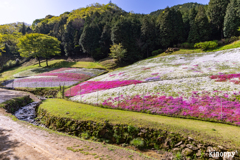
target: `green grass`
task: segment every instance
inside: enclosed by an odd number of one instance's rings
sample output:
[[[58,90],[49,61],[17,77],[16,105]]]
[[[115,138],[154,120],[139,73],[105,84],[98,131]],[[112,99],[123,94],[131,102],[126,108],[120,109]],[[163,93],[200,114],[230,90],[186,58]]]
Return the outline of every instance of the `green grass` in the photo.
[[[60,99],[50,99],[43,102],[39,107],[48,111],[51,115],[59,117],[70,118],[76,120],[82,120],[87,121],[89,120],[97,122],[103,122],[106,120],[113,124],[124,124],[136,126],[140,127],[144,127],[158,129],[165,129],[171,132],[173,132],[191,136],[198,140],[202,140],[206,142],[218,142],[219,145],[228,145],[229,147],[240,146],[240,127],[225,124],[209,122],[187,119],[175,118],[163,116],[140,113],[128,111],[109,109],[102,108],[84,104],[77,103]],[[69,112],[69,114],[65,113]]]
[[[181,50],[171,53],[165,53],[165,52],[151,58],[153,58],[160,57],[170,55],[186,54],[198,53],[200,53],[204,52],[200,49],[179,49]]]
[[[100,69],[105,69],[105,67],[104,67],[98,63],[94,62],[68,62],[64,60],[52,60],[54,61],[49,61],[49,70],[54,69],[62,68],[66,67],[81,68],[86,68],[91,69],[95,68]],[[32,69],[40,70],[47,66],[45,62],[42,62],[41,64],[42,68],[41,66],[40,68],[38,64],[35,64],[27,66],[23,66],[15,67],[6,71],[2,73],[2,77],[0,77],[0,81],[9,80],[7,79],[12,79],[14,74],[15,74]]]
[[[165,56],[172,55],[185,54],[200,53],[209,52],[213,52],[225,50],[230,49],[239,48],[240,46],[240,41],[236,41],[230,44],[218,47],[216,49],[212,50],[203,51],[200,49],[181,49],[178,51],[171,53],[165,53],[165,52],[156,56],[150,57],[147,59],[153,58]]]
[[[236,41],[232,43],[227,45],[218,47],[219,48],[212,50],[208,50],[212,52],[218,51],[230,49],[239,48],[240,46],[240,41]]]

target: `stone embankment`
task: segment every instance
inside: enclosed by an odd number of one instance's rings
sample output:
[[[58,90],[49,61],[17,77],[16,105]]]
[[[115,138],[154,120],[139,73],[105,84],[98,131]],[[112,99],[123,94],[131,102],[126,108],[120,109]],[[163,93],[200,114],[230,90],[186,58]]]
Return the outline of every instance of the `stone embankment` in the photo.
[[[198,141],[193,138],[159,129],[159,130],[143,127],[140,128],[132,126],[121,124],[111,124],[106,121],[102,123],[97,123],[93,121],[79,121],[67,118],[63,118],[52,115],[45,110],[40,106],[38,110],[38,119],[47,127],[51,129],[59,131],[68,133],[68,134],[88,139],[89,138],[97,141],[104,142],[121,144],[125,146],[130,144],[131,140],[138,138],[144,141],[144,148],[156,148],[170,152],[169,157],[174,157],[174,155],[178,155],[182,159],[221,159],[230,160],[233,158],[225,156],[225,158],[222,158],[221,155],[228,152],[234,153],[234,159],[236,160],[240,159],[239,156],[239,148],[228,148],[224,146],[219,146],[216,141],[216,144]],[[155,150],[156,152],[160,151]]]

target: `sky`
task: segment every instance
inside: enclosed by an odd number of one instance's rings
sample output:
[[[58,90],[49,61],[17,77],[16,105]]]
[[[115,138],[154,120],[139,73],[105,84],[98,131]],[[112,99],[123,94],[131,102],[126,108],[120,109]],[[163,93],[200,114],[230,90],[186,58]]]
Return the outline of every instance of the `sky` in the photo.
[[[105,4],[109,3],[110,0],[0,0],[0,24],[5,24],[17,22],[24,22],[28,24],[32,24],[32,22],[36,19],[44,18],[47,15],[51,15],[58,16],[63,13],[67,11],[71,11],[80,8],[85,7],[90,4],[96,3]],[[112,0],[112,3],[114,3],[125,11],[130,12],[148,14],[159,9],[163,9],[167,7],[167,6],[171,7],[172,6],[189,2],[195,2],[203,4],[208,4],[210,0]]]

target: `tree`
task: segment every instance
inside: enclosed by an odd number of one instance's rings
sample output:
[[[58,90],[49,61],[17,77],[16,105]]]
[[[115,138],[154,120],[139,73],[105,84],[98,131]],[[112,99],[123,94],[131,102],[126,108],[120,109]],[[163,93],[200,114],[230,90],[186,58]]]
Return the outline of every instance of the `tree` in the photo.
[[[203,6],[200,6],[198,10],[198,12],[196,16],[195,21],[200,42],[201,41],[206,41],[210,39],[211,29],[207,16],[205,12],[205,10]]]
[[[197,13],[197,12],[195,8],[195,7],[191,9],[189,15],[189,22],[190,28],[188,36],[188,42],[191,43],[195,43],[199,41],[199,37],[198,30],[195,20]]]
[[[47,60],[50,56],[60,54],[60,50],[59,45],[60,47],[60,41],[57,40],[57,38],[49,36],[42,34],[37,33],[33,33],[31,34],[27,34],[21,38],[19,39],[19,43],[16,45],[20,48],[19,51],[21,56],[24,57],[33,57],[37,58],[39,62],[39,66],[41,66],[40,59],[40,57],[42,57],[46,59],[46,63],[48,67],[48,65]]]
[[[23,22],[21,30],[23,36],[24,35],[26,34],[26,26]]]
[[[240,25],[240,12],[239,14],[240,10],[239,8],[240,6],[240,0],[231,0],[227,7],[226,14],[224,20],[224,30],[223,28],[224,36],[227,37],[235,36],[239,35],[237,30]]]
[[[111,26],[108,24],[106,24],[103,28],[103,29],[100,39],[99,43],[100,45],[100,54],[98,54],[97,59],[102,59],[107,57],[110,51],[110,49],[109,49],[112,44],[111,37]]]
[[[143,56],[143,54],[141,52],[141,46],[139,42],[140,42],[141,32],[141,24],[138,18],[134,17],[131,15],[128,16],[130,17],[120,17],[113,25],[111,33],[111,39],[113,43],[113,44],[117,44],[121,43],[124,49],[125,48],[127,50],[127,54],[125,56],[122,60],[128,63],[132,63],[137,61],[141,59]]]
[[[46,62],[46,66],[48,67],[48,60],[50,57],[51,56],[59,55],[61,53],[60,46],[60,41],[57,40],[57,38],[49,36],[43,35],[45,36],[40,36],[38,39],[40,47],[37,49],[39,49],[38,51],[41,56],[41,57],[45,58]]]
[[[110,54],[108,55],[112,58],[114,58],[118,60],[119,63],[124,56],[127,51],[128,50],[124,49],[121,43],[120,43],[118,44],[111,45],[110,50]]]
[[[194,20],[191,24],[191,26],[188,37],[188,42],[191,43],[195,43],[200,41],[199,33],[198,32],[198,28]]]
[[[86,25],[84,28],[83,32],[80,38],[79,43],[82,47],[82,48],[85,53],[89,53],[93,58],[97,58],[94,55],[95,50],[98,48],[99,48],[99,42],[101,35],[101,31],[99,27],[99,26],[94,23],[89,24],[91,25]]]
[[[152,52],[153,51],[154,51],[157,45],[157,39],[156,28],[154,19],[147,15],[147,16],[144,17],[142,21],[141,32],[141,40],[143,44],[142,43],[141,49],[144,54],[145,59],[146,58],[149,57]]]
[[[176,11],[175,9],[171,9],[167,7],[158,18],[158,21],[160,26],[160,30],[161,42],[162,46],[166,48],[173,45],[174,44],[182,42],[184,40],[184,36],[183,34],[184,30],[184,26],[181,13]]]
[[[219,38],[223,38],[223,30],[224,18],[226,14],[226,10],[229,2],[231,1],[229,0],[210,0],[208,7],[208,12],[207,10],[210,20],[210,22],[216,30],[215,29],[215,34],[214,34],[216,38],[221,39]]]
[[[2,52],[6,52],[4,50],[5,46],[3,42],[2,36],[3,37],[1,33],[0,35],[0,57],[2,54]]]

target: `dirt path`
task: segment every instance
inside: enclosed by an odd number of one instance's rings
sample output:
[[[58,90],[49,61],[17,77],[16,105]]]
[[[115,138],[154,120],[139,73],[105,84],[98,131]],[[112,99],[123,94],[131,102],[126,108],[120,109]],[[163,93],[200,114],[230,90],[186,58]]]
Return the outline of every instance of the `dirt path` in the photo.
[[[9,117],[4,115],[6,112],[0,109],[0,159],[7,160],[73,160],[96,159],[110,159],[114,160],[121,159],[136,159],[140,160],[143,159],[147,159],[137,153],[116,147],[115,146],[105,145],[103,143],[99,143],[83,140],[72,137],[62,135],[47,131],[24,123],[19,121],[14,121]]]
[[[30,95],[30,98],[34,100],[36,102],[40,100],[34,95],[30,93],[19,91],[10,90],[2,89],[0,87],[0,103],[1,103],[7,100],[14,98],[21,97],[25,95]]]
[[[0,160],[69,160],[102,159],[114,160],[123,159],[132,159],[136,160],[149,159],[144,156],[132,151],[113,146],[100,143],[83,140],[65,135],[61,135],[51,131],[38,128],[27,123],[19,121],[14,121],[8,116],[4,109],[0,108]],[[17,97],[23,96],[23,94],[29,95],[30,94],[25,92],[3,90],[5,89],[0,89],[0,103],[6,100]],[[34,95],[30,95],[35,101],[39,101]]]

